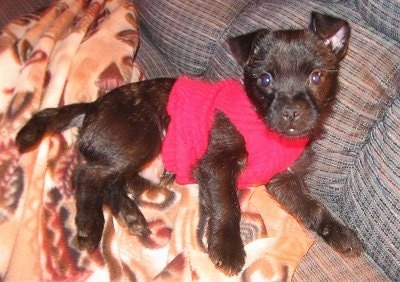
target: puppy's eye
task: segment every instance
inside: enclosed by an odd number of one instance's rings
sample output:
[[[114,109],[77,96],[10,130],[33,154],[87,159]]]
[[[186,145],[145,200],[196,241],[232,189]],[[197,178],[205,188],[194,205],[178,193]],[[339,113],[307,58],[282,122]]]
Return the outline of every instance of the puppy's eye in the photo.
[[[321,83],[323,79],[323,73],[320,71],[313,71],[310,75],[310,83],[314,85],[318,85],[321,84]]]
[[[260,82],[262,86],[266,87],[270,86],[272,82],[272,78],[271,74],[267,73],[262,74],[259,78]]]

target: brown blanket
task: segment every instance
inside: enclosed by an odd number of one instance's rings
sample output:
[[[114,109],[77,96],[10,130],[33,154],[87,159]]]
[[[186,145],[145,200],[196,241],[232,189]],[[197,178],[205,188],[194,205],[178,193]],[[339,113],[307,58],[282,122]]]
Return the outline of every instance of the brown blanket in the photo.
[[[140,80],[140,69],[133,61],[139,40],[135,7],[127,0],[62,0],[42,10],[15,20],[5,27],[0,35],[0,250],[0,281],[40,281],[45,280],[88,281],[117,281],[121,280],[144,281],[155,280],[164,281],[189,281],[193,280],[216,281],[244,280],[273,281],[289,280],[300,260],[314,241],[292,217],[270,198],[263,187],[250,188],[240,191],[242,214],[242,237],[246,244],[247,260],[243,273],[235,277],[226,277],[212,265],[207,255],[197,244],[196,229],[198,214],[197,185],[180,186],[175,185],[145,192],[139,204],[151,227],[152,235],[145,240],[131,235],[104,209],[106,221],[103,237],[98,251],[90,254],[77,248],[74,222],[75,204],[70,178],[72,170],[80,160],[75,148],[76,130],[69,130],[60,135],[46,137],[37,149],[21,156],[16,149],[14,139],[18,130],[34,112],[40,109],[83,101],[91,101],[118,85]]]

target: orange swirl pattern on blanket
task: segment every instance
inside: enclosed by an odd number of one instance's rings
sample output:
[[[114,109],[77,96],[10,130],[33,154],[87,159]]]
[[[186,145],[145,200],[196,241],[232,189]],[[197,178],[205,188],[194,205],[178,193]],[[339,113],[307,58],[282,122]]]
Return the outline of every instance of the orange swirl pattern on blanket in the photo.
[[[134,60],[139,41],[135,7],[127,0],[61,0],[40,11],[17,19],[5,26],[0,36],[0,166],[0,281],[85,281],[89,280],[102,281],[189,281],[193,280],[214,281],[230,281],[260,279],[267,281],[290,279],[299,261],[309,248],[313,241],[300,225],[267,195],[264,188],[244,189],[239,192],[242,211],[242,237],[246,244],[247,260],[243,272],[234,277],[226,277],[212,265],[207,255],[198,245],[196,235],[198,212],[197,187],[175,185],[145,192],[141,198],[139,204],[150,225],[153,234],[145,240],[130,235],[111,215],[106,207],[104,211],[106,222],[100,249],[91,255],[77,248],[74,220],[75,212],[74,194],[71,185],[71,172],[80,160],[75,148],[76,130],[69,130],[60,135],[45,138],[35,150],[21,156],[16,149],[14,141],[16,133],[32,114],[39,109],[84,101],[91,101],[117,86],[142,79],[140,71]]]

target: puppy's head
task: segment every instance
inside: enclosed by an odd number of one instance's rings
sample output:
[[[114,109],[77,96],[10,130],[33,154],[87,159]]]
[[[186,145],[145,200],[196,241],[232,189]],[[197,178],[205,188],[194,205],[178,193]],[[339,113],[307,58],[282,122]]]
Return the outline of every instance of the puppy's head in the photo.
[[[339,63],[345,55],[347,49],[350,31],[347,21],[313,12],[311,16],[311,21],[308,29],[298,30],[283,30],[277,31],[259,30],[255,32],[227,40],[235,58],[244,69],[244,83],[246,91],[259,115],[271,129],[290,137],[299,137],[310,136],[320,130],[326,115],[330,110],[336,91]]]

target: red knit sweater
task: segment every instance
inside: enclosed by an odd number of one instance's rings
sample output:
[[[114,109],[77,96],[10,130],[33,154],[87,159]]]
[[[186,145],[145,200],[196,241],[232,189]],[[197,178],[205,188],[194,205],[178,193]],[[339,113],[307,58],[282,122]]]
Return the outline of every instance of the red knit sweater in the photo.
[[[217,108],[227,116],[244,138],[248,154],[247,165],[240,175],[238,181],[238,187],[243,188],[265,184],[277,173],[285,170],[300,156],[308,142],[308,138],[286,138],[279,134],[270,130],[258,116],[252,106],[241,84],[234,80],[225,80],[214,84],[182,77],[177,80],[172,89],[167,109],[171,118],[162,149],[162,157],[165,168],[176,174],[176,181],[180,184],[194,183],[192,168],[206,152],[210,132]]]

